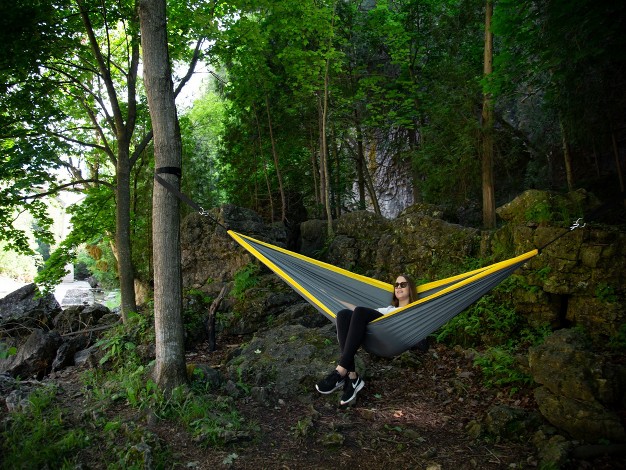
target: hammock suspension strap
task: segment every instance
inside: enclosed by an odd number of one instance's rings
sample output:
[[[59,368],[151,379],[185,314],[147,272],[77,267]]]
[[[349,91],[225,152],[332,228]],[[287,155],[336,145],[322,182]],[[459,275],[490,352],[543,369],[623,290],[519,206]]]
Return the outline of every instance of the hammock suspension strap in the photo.
[[[167,189],[174,195],[194,209],[202,216],[208,218],[213,222],[226,230],[229,230],[216,219],[210,215],[210,213],[174,186],[158,175],[161,174],[174,174],[180,179],[182,175],[181,169],[177,167],[160,167],[155,170],[154,179]]]

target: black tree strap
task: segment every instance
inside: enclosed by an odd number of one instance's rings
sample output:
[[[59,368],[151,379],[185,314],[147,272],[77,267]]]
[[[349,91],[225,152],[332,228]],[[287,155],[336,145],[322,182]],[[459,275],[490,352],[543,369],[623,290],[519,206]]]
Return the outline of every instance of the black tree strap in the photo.
[[[565,235],[579,228],[582,228],[586,226],[586,222],[581,225],[581,222],[582,218],[578,218],[569,228],[568,230],[562,233],[553,239],[542,246],[542,247],[538,248],[539,253],[540,253],[547,247]]]
[[[226,227],[213,217],[203,208],[173,185],[158,175],[164,173],[173,174],[181,178],[181,169],[176,167],[160,167],[155,170],[154,179],[164,187],[181,200],[197,211],[201,215],[210,219],[215,223],[228,231]]]
[[[166,173],[167,174],[173,174],[180,178],[181,178],[182,174],[182,171],[180,167],[174,167],[169,166],[165,167],[160,167],[155,169],[155,173],[158,174]]]

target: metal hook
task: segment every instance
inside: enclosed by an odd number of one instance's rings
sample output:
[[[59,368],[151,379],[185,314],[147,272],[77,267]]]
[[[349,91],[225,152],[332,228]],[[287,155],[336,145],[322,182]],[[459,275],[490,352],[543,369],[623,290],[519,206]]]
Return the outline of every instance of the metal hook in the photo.
[[[581,219],[582,221],[582,217],[581,217],[577,219],[570,228],[570,230],[574,230],[578,228],[582,228],[586,226],[586,222],[581,225],[580,224]]]

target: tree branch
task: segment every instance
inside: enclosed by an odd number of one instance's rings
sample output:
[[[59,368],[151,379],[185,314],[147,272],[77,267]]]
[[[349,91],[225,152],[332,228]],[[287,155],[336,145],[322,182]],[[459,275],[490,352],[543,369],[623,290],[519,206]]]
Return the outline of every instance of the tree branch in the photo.
[[[197,41],[193,56],[186,74],[181,80],[177,86],[174,93],[175,99],[179,94],[182,89],[185,85],[192,77],[196,66],[200,56],[201,48],[204,38],[201,38]]]
[[[39,193],[34,195],[28,196],[21,198],[23,201],[40,199],[47,196],[60,192],[64,189],[70,187],[80,185],[80,184],[95,183],[101,184],[115,190],[115,186],[109,182],[97,179],[85,179],[71,182],[57,186],[45,192]]]

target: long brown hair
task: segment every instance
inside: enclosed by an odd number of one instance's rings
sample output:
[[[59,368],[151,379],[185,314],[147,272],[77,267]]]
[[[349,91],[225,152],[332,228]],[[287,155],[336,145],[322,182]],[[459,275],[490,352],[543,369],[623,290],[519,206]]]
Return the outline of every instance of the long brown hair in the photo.
[[[409,303],[417,301],[418,297],[416,285],[413,279],[409,275],[401,274],[397,277],[403,277],[407,281],[409,289]],[[399,306],[399,301],[395,294],[395,287],[392,298],[392,304],[395,308]]]

